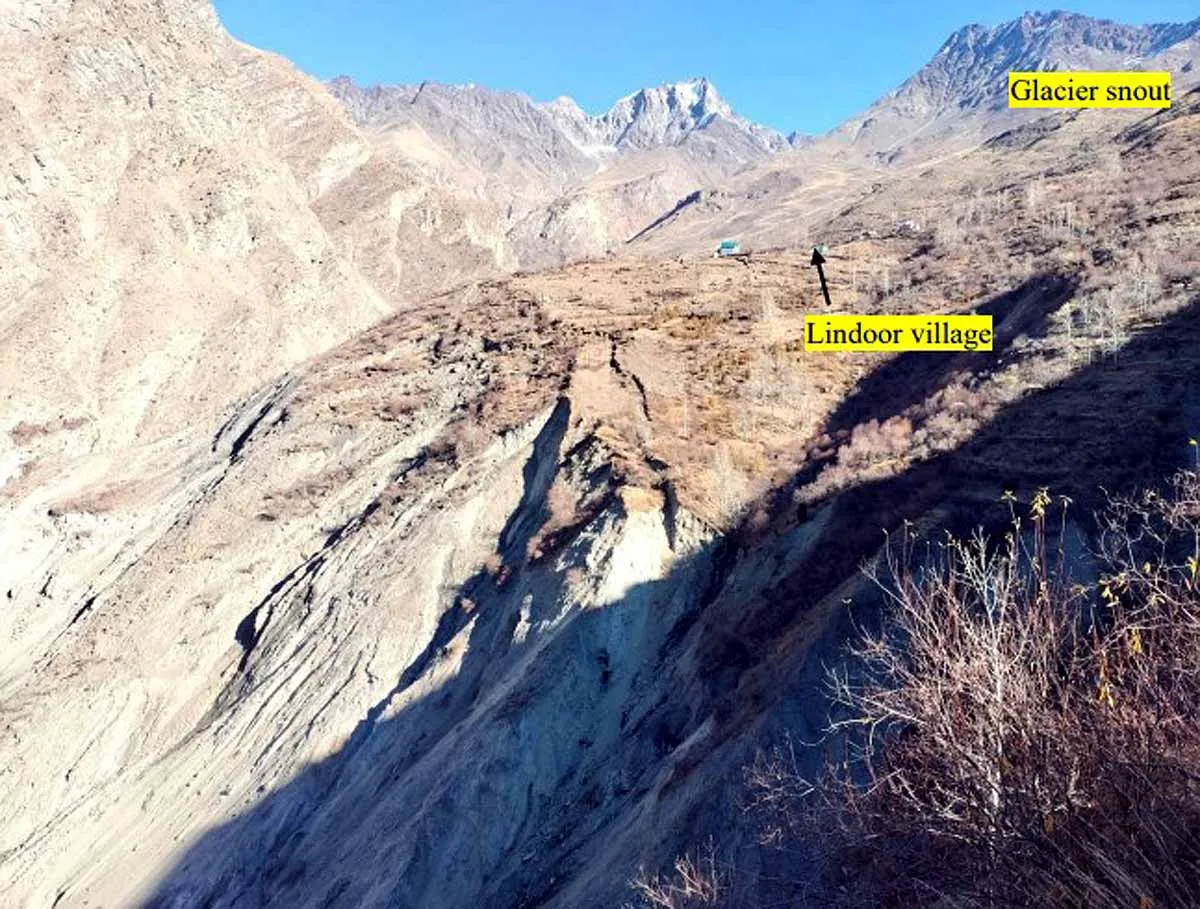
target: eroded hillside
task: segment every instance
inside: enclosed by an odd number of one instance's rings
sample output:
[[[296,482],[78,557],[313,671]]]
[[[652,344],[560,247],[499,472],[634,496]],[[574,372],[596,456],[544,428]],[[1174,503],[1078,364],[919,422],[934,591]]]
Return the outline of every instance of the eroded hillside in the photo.
[[[276,373],[375,322],[389,308],[360,275],[342,261],[309,205],[309,175],[291,169],[279,133],[253,116],[241,78],[247,64],[288,92],[332,147],[366,150],[345,116],[319,87],[282,61],[240,48],[223,32],[207,4],[181,1],[161,3],[17,3],[0,9],[0,137],[0,210],[4,241],[0,286],[0,384],[3,400],[0,477],[9,478],[25,461],[63,451],[71,454],[159,438],[220,410]]]

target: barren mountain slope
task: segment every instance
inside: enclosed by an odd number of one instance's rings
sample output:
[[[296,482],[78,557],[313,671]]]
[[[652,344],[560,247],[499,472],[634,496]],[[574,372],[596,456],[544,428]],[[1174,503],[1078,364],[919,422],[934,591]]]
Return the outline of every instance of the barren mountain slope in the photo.
[[[738,805],[740,772],[756,745],[791,730],[808,742],[824,711],[815,683],[846,618],[843,597],[865,599],[856,569],[897,522],[956,523],[983,518],[1006,487],[1023,495],[1044,482],[1078,500],[1082,530],[1096,484],[1116,489],[1154,477],[1186,456],[1200,389],[1196,308],[1200,95],[1161,115],[1110,121],[1107,133],[1079,118],[1056,118],[878,191],[818,227],[831,246],[832,291],[841,311],[991,311],[999,331],[994,354],[815,355],[799,345],[802,313],[822,304],[802,249],[737,262],[606,262],[480,284],[419,303],[243,401],[220,426],[121,458],[40,464],[0,492],[4,639],[0,903],[202,905],[615,906],[639,862],[655,868],[711,831],[765,876],[742,884],[762,898],[790,899]],[[921,204],[939,229],[889,229],[892,213]]]
[[[292,170],[297,157],[281,146],[279,121],[294,113],[269,105],[254,113],[245,67],[270,71],[274,88],[295,100],[303,122],[295,130],[329,137],[335,154],[361,155],[362,142],[319,87],[282,62],[241,49],[224,34],[206,2],[8,3],[0,10],[0,222],[4,240],[0,277],[0,384],[4,405],[0,423],[0,483],[27,459],[159,437],[216,412],[273,374],[369,324],[388,310],[369,285],[343,264],[309,206],[310,188],[338,170],[321,149],[307,152],[312,166]]]
[[[424,247],[458,237],[472,241],[449,266],[448,276],[478,277],[490,272],[553,266],[610,252],[689,192],[719,183],[787,146],[782,136],[737,116],[707,80],[699,79],[642,90],[620,100],[603,116],[589,116],[567,97],[541,105],[523,95],[472,86],[422,85],[362,88],[345,78],[329,86],[375,143],[375,159],[320,204],[323,222],[338,236],[385,295],[410,301],[435,283],[413,280],[411,261],[425,262]],[[420,216],[425,236],[395,236],[396,219]],[[415,168],[424,178],[420,189],[406,180]]]
[[[479,192],[487,176],[464,168],[422,132],[404,130],[373,141],[371,157],[316,201],[313,207],[346,260],[352,263],[394,308],[403,308],[448,288],[516,268],[518,258],[506,236],[506,214]]]
[[[858,117],[851,118],[829,137],[836,144],[849,143],[857,154],[867,153],[886,161],[961,149],[1038,117],[1039,112],[1007,109],[1007,72],[1012,71],[1069,70],[1170,70],[1179,95],[1198,82],[1200,73],[1195,71],[1200,53],[1200,18],[1189,23],[1132,26],[1061,11],[1047,13],[1034,12],[992,28],[970,25],[952,34],[928,64]]]
[[[420,130],[463,167],[478,173],[484,182],[480,192],[503,206],[514,205],[520,212],[543,202],[592,174],[598,166],[595,154],[577,146],[559,124],[551,108],[537,104],[525,95],[473,86],[460,86],[425,83],[414,86],[375,86],[363,89],[345,77],[332,81],[328,87],[365,131],[376,136],[399,130]]]
[[[894,180],[904,180],[908,172],[899,165],[889,168],[830,154],[824,146],[783,152],[769,161],[704,189],[681,195],[657,217],[629,234],[616,255],[633,258],[692,257],[710,255],[722,239],[734,238],[749,252],[801,246],[814,241],[816,227],[872,191],[872,187]]]
[[[547,268],[583,258],[597,258],[623,247],[663,213],[674,209],[680,201],[711,190],[699,189],[721,185],[730,177],[717,166],[708,166],[701,157],[682,166],[679,148],[663,148],[636,152],[619,160],[599,174],[513,224],[508,234],[524,268]],[[684,145],[692,145],[690,137]]]

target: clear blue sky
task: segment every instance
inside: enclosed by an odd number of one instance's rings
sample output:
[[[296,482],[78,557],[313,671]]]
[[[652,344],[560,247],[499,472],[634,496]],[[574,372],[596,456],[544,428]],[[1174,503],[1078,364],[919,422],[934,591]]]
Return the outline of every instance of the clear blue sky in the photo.
[[[620,4],[571,0],[433,0],[424,3],[377,0],[214,0],[225,26],[242,41],[284,54],[304,70],[325,80],[344,73],[361,83],[467,82],[524,92],[541,101],[569,93],[589,112],[600,113],[618,98],[641,87],[706,75],[738,113],[784,131],[821,132],[834,126],[892,88],[927,61],[951,32],[972,21],[994,26],[1029,9],[1029,0],[903,0],[827,0],[822,3],[792,0],[639,0]],[[1200,13],[1196,0],[1079,0],[1071,10],[1124,22],[1190,21]]]

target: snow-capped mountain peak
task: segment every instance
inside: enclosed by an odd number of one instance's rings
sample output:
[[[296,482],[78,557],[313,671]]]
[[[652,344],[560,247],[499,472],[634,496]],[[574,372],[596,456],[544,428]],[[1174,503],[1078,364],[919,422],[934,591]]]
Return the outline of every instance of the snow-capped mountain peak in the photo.
[[[675,144],[691,131],[704,128],[716,117],[723,117],[735,123],[738,119],[707,79],[699,78],[640,90],[617,101],[609,111],[600,118],[601,127],[612,145],[619,147],[648,147],[665,144]]]
[[[609,110],[598,116],[587,115],[571,98],[560,98],[543,105],[579,147],[606,148],[616,151],[643,149],[680,144],[692,134],[709,129],[719,120],[727,125],[727,129],[765,151],[772,151],[786,145],[786,140],[775,131],[751,122],[735,113],[708,79],[700,77],[641,89],[617,100]]]

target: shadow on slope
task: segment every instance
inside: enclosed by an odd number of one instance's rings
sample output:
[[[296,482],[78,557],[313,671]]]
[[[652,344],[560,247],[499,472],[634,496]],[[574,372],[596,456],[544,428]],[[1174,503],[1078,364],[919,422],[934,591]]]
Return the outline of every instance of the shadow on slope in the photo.
[[[987,352],[906,352],[891,358],[864,377],[826,420],[823,437],[809,453],[806,464],[790,480],[766,496],[773,510],[785,510],[797,491],[813,482],[826,467],[836,462],[840,444],[848,440],[854,428],[871,420],[881,423],[892,417],[900,415],[928,399],[958,375],[982,376],[1004,365],[1012,344],[1019,336],[1042,337],[1047,330],[1050,317],[1069,300],[1079,285],[1078,277],[1047,272],[1033,277],[1016,288],[992,298],[975,309],[980,314],[993,316],[995,329],[994,350]]]
[[[849,429],[872,418],[882,421],[924,401],[959,370],[986,371],[1002,365],[1012,343],[1022,335],[1033,338],[1045,336],[1050,316],[1073,296],[1079,284],[1077,277],[1057,274],[1044,274],[1033,277],[1014,290],[998,295],[974,310],[977,314],[992,316],[995,333],[993,351],[978,353],[946,352],[909,352],[898,355],[867,376],[854,394],[839,407],[829,420],[828,431],[833,432]]]
[[[815,894],[819,837],[810,856],[764,856],[737,801],[741,768],[757,746],[789,729],[808,741],[823,722],[822,663],[832,660],[848,625],[844,595],[869,612],[856,569],[880,547],[882,529],[925,518],[959,529],[996,517],[999,491],[1046,484],[1091,506],[1097,485],[1117,490],[1157,480],[1188,456],[1187,438],[1200,422],[1200,306],[1195,305],[1131,342],[1118,356],[1014,403],[960,450],[915,465],[899,476],[859,485],[817,504],[806,522],[780,507],[765,527],[746,524],[676,564],[665,578],[633,587],[604,607],[574,611],[556,627],[538,629],[538,617],[552,615],[574,556],[568,541],[559,566],[513,559],[507,580],[474,578],[458,596],[473,599],[474,619],[450,622],[469,635],[469,655],[458,674],[392,716],[375,708],[345,747],[196,842],[163,881],[148,906],[611,906],[623,903],[625,883],[641,860],[653,868],[712,833],[736,866],[734,904],[820,901]],[[860,419],[880,419],[895,411],[892,399],[871,395],[884,413],[861,406]],[[533,630],[521,641],[512,633],[524,607]],[[614,503],[614,520],[628,518]]]
[[[916,464],[895,477],[854,486],[809,509],[815,521],[825,507],[832,507],[819,540],[798,570],[756,593],[751,603],[731,614],[728,626],[705,637],[723,647],[721,661],[743,671],[752,668],[784,634],[797,615],[823,595],[838,588],[863,557],[875,551],[881,541],[880,530],[933,514],[937,525],[961,534],[980,524],[1003,527],[1009,514],[999,501],[1006,489],[1026,499],[1040,486],[1073,499],[1072,517],[1090,532],[1093,515],[1104,503],[1104,495],[1156,484],[1177,468],[1196,462],[1189,438],[1200,438],[1200,303],[1199,299],[1167,321],[1133,339],[1116,357],[1088,366],[1059,383],[1028,395],[1000,412],[963,447]],[[763,535],[742,527],[735,559],[762,543]],[[799,520],[791,509],[782,508],[770,535],[790,532]]]

